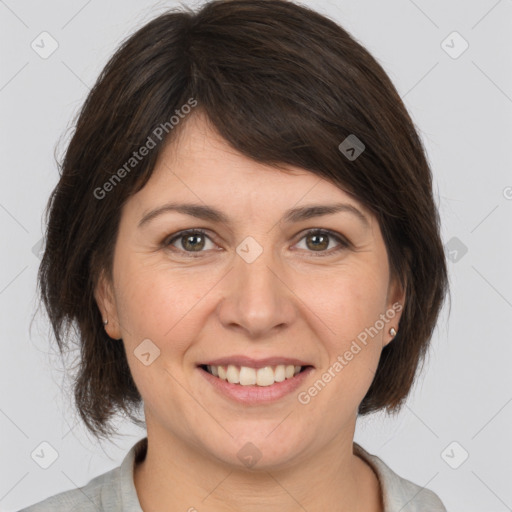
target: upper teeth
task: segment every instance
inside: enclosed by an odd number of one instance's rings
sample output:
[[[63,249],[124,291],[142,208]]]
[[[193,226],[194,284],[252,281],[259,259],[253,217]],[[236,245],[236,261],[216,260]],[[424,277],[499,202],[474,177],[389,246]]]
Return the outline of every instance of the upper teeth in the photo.
[[[267,366],[259,369],[244,366],[238,367],[234,365],[222,366],[213,366],[207,365],[207,371],[215,376],[234,384],[247,385],[270,386],[276,382],[281,382],[292,377],[301,371],[301,366],[287,365]]]

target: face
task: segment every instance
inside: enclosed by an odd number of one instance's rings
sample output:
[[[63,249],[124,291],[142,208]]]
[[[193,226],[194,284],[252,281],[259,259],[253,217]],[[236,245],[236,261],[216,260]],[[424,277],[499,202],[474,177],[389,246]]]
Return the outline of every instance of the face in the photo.
[[[165,148],[147,185],[124,205],[115,249],[112,284],[101,279],[95,294],[111,338],[122,338],[133,377],[144,403],[148,434],[163,443],[172,440],[206,457],[241,467],[239,453],[250,441],[262,455],[258,466],[285,467],[328,449],[334,442],[351,442],[358,408],[372,381],[383,346],[393,340],[388,329],[398,326],[404,295],[391,280],[386,249],[377,221],[363,205],[338,187],[303,169],[291,167],[285,172],[256,162],[236,152],[197,115],[189,119],[178,140]],[[273,365],[292,360],[310,368],[297,376],[272,385],[244,387],[208,374],[198,365],[239,356],[255,359],[275,358]],[[218,210],[226,219],[170,210],[154,211],[170,203],[189,203]],[[286,216],[289,209],[340,204],[347,205],[336,212],[319,216]]]

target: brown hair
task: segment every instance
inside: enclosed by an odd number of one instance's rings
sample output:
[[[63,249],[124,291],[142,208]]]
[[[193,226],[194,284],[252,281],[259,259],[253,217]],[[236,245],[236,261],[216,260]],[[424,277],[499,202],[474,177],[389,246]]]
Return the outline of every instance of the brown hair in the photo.
[[[61,354],[67,346],[67,334],[71,325],[77,329],[81,358],[73,389],[78,412],[89,430],[99,438],[115,432],[109,424],[116,412],[124,412],[137,424],[142,424],[133,414],[143,402],[128,368],[124,345],[107,337],[93,293],[102,270],[112,279],[112,261],[122,204],[148,182],[162,148],[187,122],[186,117],[172,128],[170,121],[186,103],[197,102],[196,111],[205,113],[210,124],[239,152],[256,161],[275,166],[291,165],[306,169],[349,192],[376,215],[387,247],[391,273],[406,289],[406,299],[396,338],[383,349],[374,379],[358,410],[361,416],[385,407],[389,413],[398,412],[410,390],[419,365],[424,359],[448,286],[446,262],[439,230],[439,219],[432,193],[432,175],[418,134],[397,92],[384,70],[364,47],[335,22],[306,7],[283,0],[220,0],[207,3],[198,12],[171,10],[147,23],[123,43],[107,64],[83,105],[60,169],[60,180],[50,196],[46,211],[46,245],[38,276],[38,284]],[[357,159],[349,159],[337,146],[353,133],[366,147]],[[147,143],[150,136],[154,145],[145,157],[126,167],[134,153]]]

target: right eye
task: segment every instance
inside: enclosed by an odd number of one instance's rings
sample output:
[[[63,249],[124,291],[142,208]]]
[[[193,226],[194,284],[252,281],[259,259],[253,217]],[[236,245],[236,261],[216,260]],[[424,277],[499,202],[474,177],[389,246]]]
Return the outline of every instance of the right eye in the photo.
[[[206,252],[202,250],[204,248],[206,239],[213,243],[208,235],[207,235],[205,230],[199,229],[188,229],[190,230],[181,231],[170,236],[172,237],[163,243],[167,247],[172,246],[179,251],[185,254],[188,254],[194,258],[193,253],[197,253]],[[180,247],[176,247],[173,243],[181,241]]]

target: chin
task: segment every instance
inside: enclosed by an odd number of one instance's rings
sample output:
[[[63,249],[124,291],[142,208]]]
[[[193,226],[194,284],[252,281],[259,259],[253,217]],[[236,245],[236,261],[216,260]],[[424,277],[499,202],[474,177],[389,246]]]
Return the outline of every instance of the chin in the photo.
[[[276,428],[279,422],[269,421],[264,424],[271,426],[256,432],[250,428],[244,429],[240,428],[239,432],[229,431],[233,436],[229,443],[223,445],[219,444],[211,445],[211,437],[209,438],[210,446],[204,446],[215,458],[230,466],[234,466],[240,469],[246,468],[251,471],[257,471],[283,469],[297,464],[297,457],[300,457],[304,449],[308,444],[304,439],[304,434],[297,431],[296,435],[289,431],[277,432],[281,427]]]

